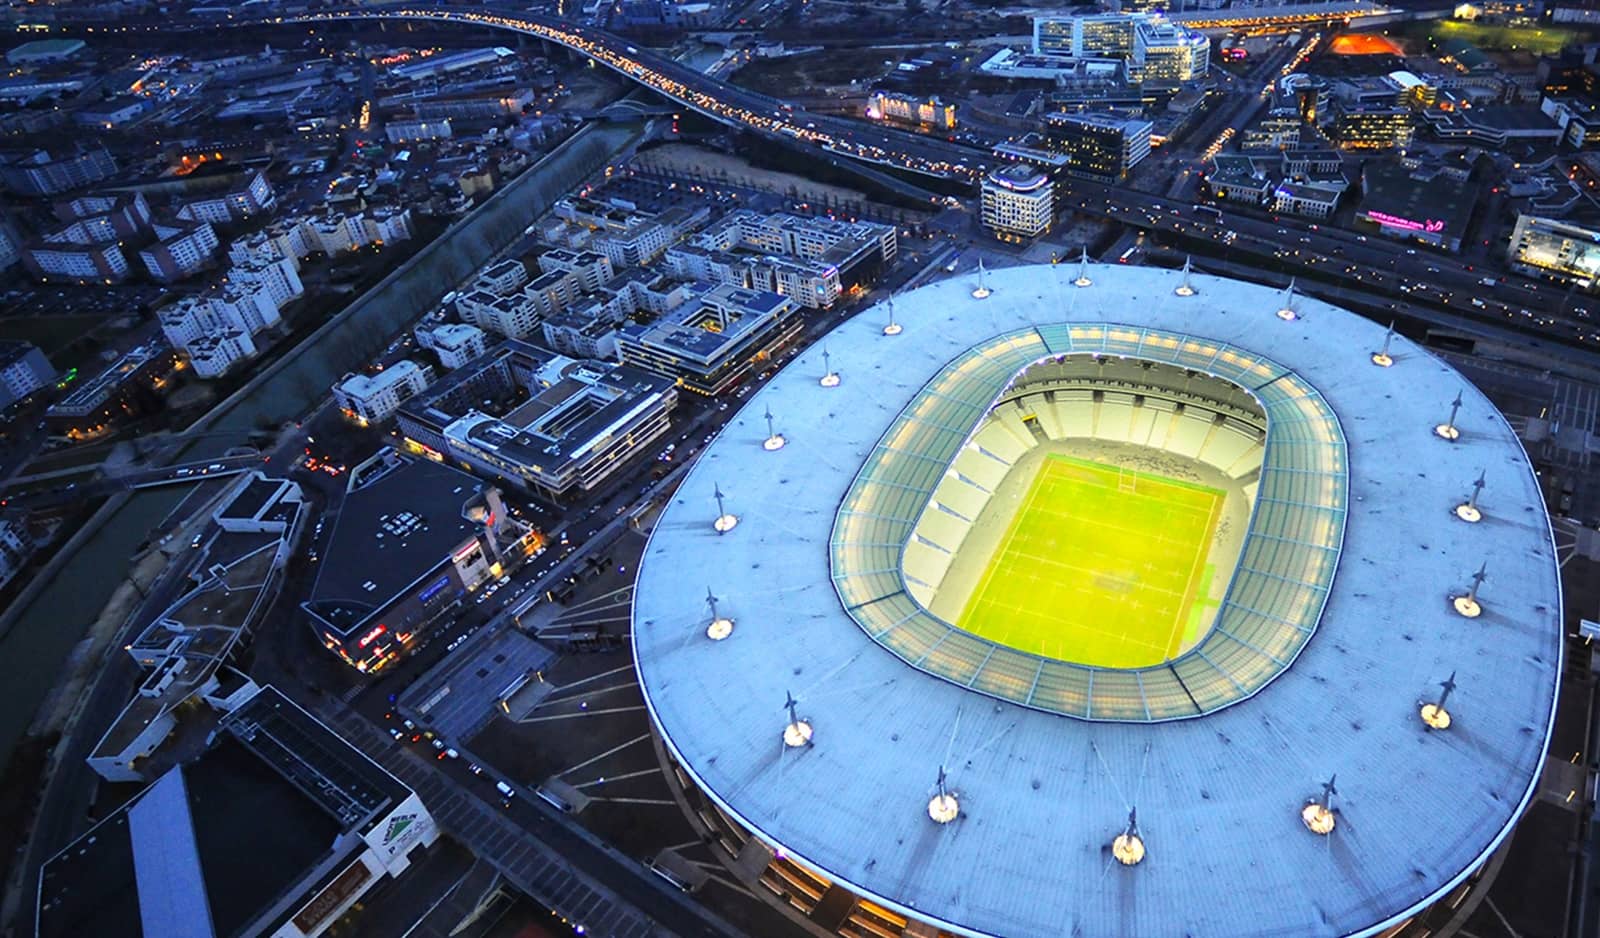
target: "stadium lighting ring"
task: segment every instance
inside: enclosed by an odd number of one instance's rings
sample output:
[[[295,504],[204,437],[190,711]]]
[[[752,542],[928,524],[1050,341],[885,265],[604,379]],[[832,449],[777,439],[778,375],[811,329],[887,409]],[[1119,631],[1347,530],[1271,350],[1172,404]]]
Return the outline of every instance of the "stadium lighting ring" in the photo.
[[[1259,312],[1283,306],[1281,290],[1192,272],[1195,297],[1175,298],[1179,271],[1069,263],[992,270],[983,317],[971,316],[970,284],[953,278],[896,295],[896,317],[906,325],[891,357],[881,354],[882,319],[847,319],[824,338],[835,370],[859,377],[822,396],[808,355],[773,375],[733,421],[765,436],[764,407],[797,426],[828,427],[828,443],[801,467],[770,462],[738,432],[719,435],[688,471],[657,522],[638,567],[631,622],[639,684],[671,780],[682,779],[732,844],[754,839],[773,848],[763,884],[802,876],[952,936],[1151,934],[1154,921],[1227,938],[1269,934],[1375,938],[1491,876],[1485,869],[1537,792],[1565,654],[1559,567],[1538,480],[1510,427],[1481,393],[1429,350],[1396,333],[1391,354],[1408,364],[1404,395],[1370,358],[1386,329],[1317,298],[1296,298],[1306,328],[1263,329]],[[928,610],[943,582],[927,562],[988,517],[997,543],[1009,523],[983,499],[1032,484],[1009,466],[1048,445],[1129,452],[1154,474],[1178,480],[1214,427],[1235,427],[1236,486],[1251,486],[1235,571],[1216,569],[1220,601],[1189,643],[1152,664],[1125,668],[1026,651],[963,628]],[[1140,823],[1181,835],[1182,863],[1140,863],[1107,900],[1103,869],[1124,862],[1104,825],[1129,810],[1126,794],[1136,772]],[[1473,717],[1473,746],[1445,745],[1423,729],[1416,675],[1491,660],[1449,702]],[[726,643],[703,641],[705,568],[715,568],[718,591],[763,604],[763,626]],[[1531,520],[1485,537],[1455,516],[1465,480],[1487,465],[1495,466],[1495,514]],[[930,847],[930,760],[960,753],[959,822]],[[1455,608],[1468,559],[1495,572],[1491,627],[1468,627]],[[736,538],[715,538],[701,520],[717,479],[737,479],[746,513]],[[1460,395],[1474,417],[1470,446],[1429,446],[1444,403]],[[1264,768],[1305,765],[1313,753],[1316,771],[1338,772],[1339,804],[1308,803],[1305,773]],[[774,746],[772,698],[804,690],[804,719],[783,715],[783,743]],[[1196,398],[1162,398],[1174,373]],[[1232,900],[1242,882],[1253,896],[1319,898]],[[1464,793],[1440,812],[1439,789]],[[1082,274],[1096,289],[1073,291]]]

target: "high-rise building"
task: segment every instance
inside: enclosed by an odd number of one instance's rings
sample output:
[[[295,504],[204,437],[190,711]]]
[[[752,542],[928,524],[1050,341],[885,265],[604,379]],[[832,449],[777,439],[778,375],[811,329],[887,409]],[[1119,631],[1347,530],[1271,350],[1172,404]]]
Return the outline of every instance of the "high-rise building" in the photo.
[[[1023,240],[1035,238],[1050,231],[1054,217],[1054,187],[1048,176],[1026,163],[1016,163],[995,170],[984,179],[981,192],[981,219],[983,224],[1002,240]]]
[[[1347,105],[1338,108],[1330,134],[1341,148],[1361,150],[1391,149],[1409,146],[1414,133],[1414,114],[1409,108],[1392,105]]]
[[[1508,246],[1507,260],[1514,269],[1533,276],[1552,277],[1588,290],[1600,289],[1600,231],[1546,218],[1520,213]]]
[[[1049,148],[1068,157],[1067,171],[1106,180],[1120,180],[1149,154],[1152,125],[1149,121],[1100,114],[1063,112],[1045,116],[1044,133]]]
[[[1205,36],[1157,16],[1141,12],[1067,16],[1041,16],[1034,19],[1033,48],[1034,53],[1078,59],[1114,59],[1125,63],[1130,80],[1162,84],[1186,82],[1203,78],[1208,71],[1210,42]]]

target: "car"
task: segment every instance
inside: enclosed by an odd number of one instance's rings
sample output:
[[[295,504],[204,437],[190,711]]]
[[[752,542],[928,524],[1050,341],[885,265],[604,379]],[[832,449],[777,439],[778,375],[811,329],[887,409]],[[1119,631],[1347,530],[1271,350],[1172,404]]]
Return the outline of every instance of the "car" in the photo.
[[[397,742],[402,741],[404,734],[398,729],[391,727],[388,731],[390,736]]]
[[[469,763],[467,770],[474,775],[481,776],[484,771],[482,767],[476,763]]]
[[[191,541],[191,548],[199,548],[202,543],[204,535],[201,533],[195,535]]]
[[[403,726],[408,731],[414,731],[418,728],[415,723],[410,719],[408,718],[403,720]]]
[[[459,758],[459,754],[456,749],[449,747],[445,747],[438,752],[436,759],[440,760],[451,759],[455,759]]]
[[[436,750],[442,751],[447,748],[445,743],[442,739],[435,737],[431,738],[431,746]]]

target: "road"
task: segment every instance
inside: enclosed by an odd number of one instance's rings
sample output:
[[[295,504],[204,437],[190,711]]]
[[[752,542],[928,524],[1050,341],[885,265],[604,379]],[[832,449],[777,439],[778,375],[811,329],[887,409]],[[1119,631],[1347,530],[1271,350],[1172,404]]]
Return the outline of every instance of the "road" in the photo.
[[[1265,267],[1366,291],[1384,291],[1396,298],[1387,305],[1398,312],[1402,302],[1437,307],[1465,320],[1503,327],[1535,339],[1593,350],[1600,347],[1600,325],[1587,307],[1571,304],[1571,292],[1517,276],[1487,275],[1466,259],[1437,253],[1424,247],[1408,247],[1377,235],[1370,236],[1287,216],[1262,217],[1152,197],[1147,193],[1073,180],[1063,209],[1118,222],[1136,229],[1211,244],[1211,252],[1227,259],[1250,260]]]
[[[337,22],[365,19],[449,22],[507,30],[557,43],[714,121],[805,149],[942,180],[975,183],[995,158],[987,151],[936,138],[807,111],[704,74],[664,56],[637,47],[624,38],[605,31],[531,13],[480,9],[418,7],[394,10],[326,12],[235,23],[231,25]]]

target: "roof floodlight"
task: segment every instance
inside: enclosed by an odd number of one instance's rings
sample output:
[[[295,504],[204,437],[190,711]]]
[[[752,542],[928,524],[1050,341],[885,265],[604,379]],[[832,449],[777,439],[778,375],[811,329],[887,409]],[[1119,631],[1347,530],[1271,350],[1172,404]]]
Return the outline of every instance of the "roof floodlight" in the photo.
[[[1459,429],[1456,425],[1456,419],[1462,403],[1462,393],[1458,391],[1451,407],[1450,415],[1447,421],[1435,427],[1435,434],[1441,438],[1452,442],[1458,439],[1460,435]]]
[[[1133,866],[1141,862],[1146,854],[1145,845],[1137,827],[1136,808],[1130,808],[1126,829],[1114,839],[1111,846],[1113,857],[1124,866]]]
[[[1196,295],[1197,291],[1191,284],[1191,257],[1186,255],[1184,266],[1181,271],[1182,277],[1180,284],[1174,291],[1175,295],[1182,297],[1187,297]]]
[[[1336,826],[1336,818],[1331,806],[1333,795],[1338,794],[1335,786],[1336,774],[1322,785],[1323,791],[1321,798],[1307,803],[1301,811],[1301,818],[1308,830],[1319,835],[1329,835]]]
[[[775,451],[781,449],[786,443],[786,438],[774,430],[774,419],[768,406],[764,414],[768,431],[768,436],[763,442],[763,448],[768,451]]]
[[[1454,513],[1459,519],[1470,523],[1478,523],[1482,518],[1482,513],[1477,505],[1478,499],[1485,484],[1485,471],[1480,471],[1480,476],[1473,482],[1473,490],[1467,502],[1456,506]]]
[[[1075,280],[1073,281],[1074,285],[1081,288],[1091,286],[1093,282],[1088,275],[1089,258],[1086,244],[1082,249],[1080,257],[1078,274]]]
[[[1441,730],[1448,729],[1452,722],[1451,714],[1445,708],[1447,699],[1456,686],[1454,679],[1457,672],[1452,671],[1451,675],[1444,681],[1440,683],[1442,689],[1441,693],[1436,701],[1424,704],[1420,709],[1420,717],[1428,728]]]
[[[840,384],[840,376],[831,368],[831,357],[827,349],[823,349],[823,354],[825,370],[825,374],[820,380],[820,385],[828,388],[835,387]]]
[[[960,815],[959,802],[955,794],[949,791],[946,786],[946,769],[941,765],[938,772],[937,781],[937,792],[928,804],[927,809],[930,819],[939,824],[947,824],[955,820]]]
[[[901,334],[903,328],[895,319],[894,298],[892,294],[887,301],[888,322],[883,329],[884,336],[895,336]]]
[[[1296,294],[1295,289],[1296,283],[1295,278],[1292,277],[1283,295],[1283,300],[1276,314],[1278,318],[1284,321],[1294,321],[1299,318],[1299,314],[1295,307]]]
[[[972,296],[976,299],[984,299],[991,295],[992,291],[986,286],[985,268],[981,256],[977,263],[978,286],[972,291]]]
[[[786,747],[796,748],[810,744],[813,736],[813,729],[809,722],[797,716],[796,702],[790,693],[786,692],[786,707],[789,718],[783,732],[783,740]]]
[[[1486,561],[1471,577],[1473,585],[1465,595],[1456,596],[1452,598],[1452,605],[1461,616],[1468,618],[1476,618],[1480,616],[1482,611],[1477,595],[1482,583],[1486,578]]]
[[[1392,320],[1386,331],[1383,344],[1379,351],[1372,353],[1371,358],[1372,363],[1381,367],[1391,367],[1394,362],[1390,354],[1391,343],[1395,330]]]
[[[733,529],[738,524],[739,518],[725,510],[723,493],[721,493],[719,485],[714,485],[714,495],[717,506],[717,516],[714,522],[714,528],[719,534],[723,534]]]
[[[711,619],[706,630],[707,637],[715,641],[726,640],[732,633],[735,623],[730,619],[719,614],[717,598],[708,585],[707,590],[707,600],[711,613]]]

